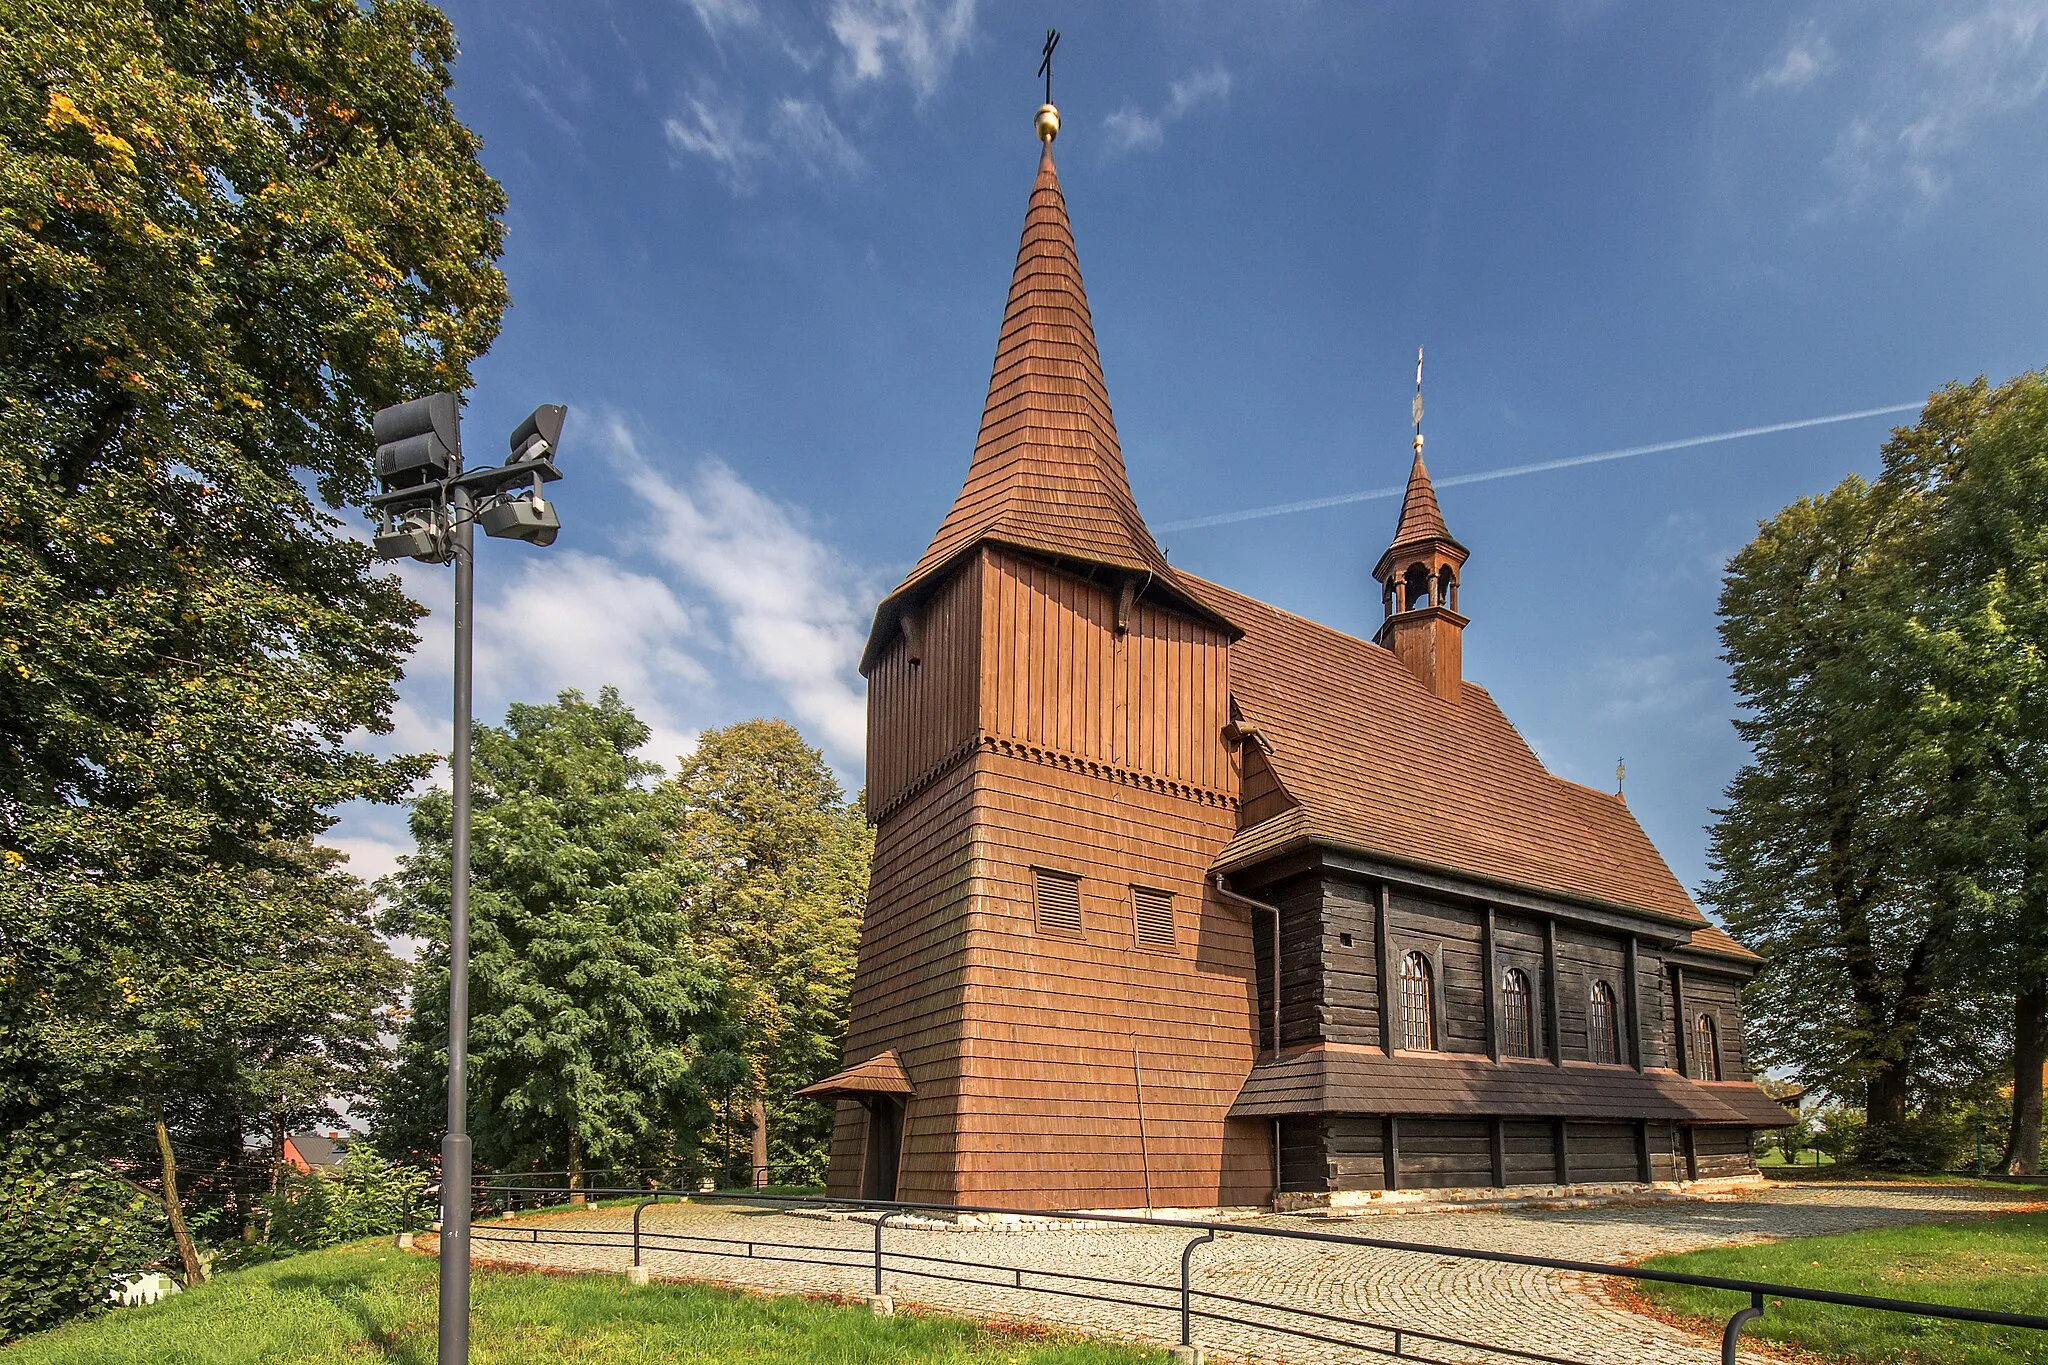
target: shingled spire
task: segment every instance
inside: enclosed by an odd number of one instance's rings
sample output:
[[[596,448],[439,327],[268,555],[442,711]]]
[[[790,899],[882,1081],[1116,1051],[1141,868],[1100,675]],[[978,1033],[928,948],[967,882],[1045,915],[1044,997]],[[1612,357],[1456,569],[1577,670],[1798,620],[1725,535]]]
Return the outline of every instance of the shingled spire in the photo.
[[[1039,123],[1043,146],[1000,333],[979,436],[963,488],[920,560],[882,607],[875,626],[879,634],[902,600],[979,542],[994,541],[1067,560],[1171,579],[1170,570],[1138,511],[1122,460],[1071,229],[1050,146],[1058,122],[1041,109]]]

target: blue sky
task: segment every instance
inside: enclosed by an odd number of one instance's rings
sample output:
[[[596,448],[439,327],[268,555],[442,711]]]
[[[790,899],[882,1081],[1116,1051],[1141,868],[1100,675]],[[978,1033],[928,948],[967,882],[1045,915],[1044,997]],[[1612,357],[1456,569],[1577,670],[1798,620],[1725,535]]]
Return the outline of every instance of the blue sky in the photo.
[[[969,0],[653,0],[629,4],[462,0],[448,6],[463,47],[454,99],[507,191],[512,312],[473,393],[465,433],[471,460],[486,459],[534,403],[570,403],[555,548],[489,541],[480,554],[479,716],[571,686],[620,685],[671,758],[699,729],[765,713],[793,719],[857,786],[864,721],[856,658],[874,603],[918,555],[956,493],[971,451],[1033,169],[1038,44],[1057,25],[1061,168],[1126,461],[1153,526],[1401,482],[1415,345],[1428,344],[1428,461],[1441,477],[1916,400],[1949,378],[2010,375],[2048,360],[2048,0],[1959,0],[1948,4],[1212,3],[978,5]],[[1713,626],[1719,571],[1761,517],[1875,464],[1888,419],[1873,418],[1442,490],[1447,522],[1473,553],[1463,585],[1467,675],[1488,686],[1554,772],[1604,787],[1624,757],[1630,803],[1687,886],[1700,883],[1710,811],[1743,756]],[[1366,577],[1398,510],[1385,498],[1160,535],[1174,563],[1317,620],[1369,634],[1378,600]],[[405,687],[396,744],[446,748],[446,571],[411,567],[405,577],[436,611]],[[399,813],[351,809],[333,837],[373,874],[403,845]]]

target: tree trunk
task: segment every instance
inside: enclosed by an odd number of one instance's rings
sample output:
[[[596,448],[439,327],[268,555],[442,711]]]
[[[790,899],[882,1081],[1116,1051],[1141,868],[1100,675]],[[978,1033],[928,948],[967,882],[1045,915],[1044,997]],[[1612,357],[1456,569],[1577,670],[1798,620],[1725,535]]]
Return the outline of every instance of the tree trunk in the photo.
[[[155,1122],[154,1129],[161,1160],[163,1185],[162,1200],[183,1265],[187,1285],[205,1282],[206,1274],[184,1219],[177,1184],[176,1160],[164,1121],[160,1118]]]
[[[2007,1174],[2031,1176],[2040,1174],[2042,1139],[2044,1066],[2048,1066],[2048,975],[2038,975],[2018,993],[2015,1010],[2014,1089],[2012,1118],[2006,1154],[2000,1166]]]
[[[1866,1121],[1871,1128],[1897,1128],[1905,1123],[1907,1115],[1910,1067],[1902,1062],[1893,1062],[1886,1065],[1868,1079],[1866,1090]]]
[[[581,1192],[584,1184],[583,1153],[580,1135],[572,1127],[568,1143],[567,1182],[571,1191],[570,1202],[576,1206],[586,1203],[586,1196]]]
[[[769,1140],[768,1119],[764,1094],[757,1089],[752,1100],[752,1162],[753,1172],[752,1183],[755,1188],[765,1188],[769,1183]]]

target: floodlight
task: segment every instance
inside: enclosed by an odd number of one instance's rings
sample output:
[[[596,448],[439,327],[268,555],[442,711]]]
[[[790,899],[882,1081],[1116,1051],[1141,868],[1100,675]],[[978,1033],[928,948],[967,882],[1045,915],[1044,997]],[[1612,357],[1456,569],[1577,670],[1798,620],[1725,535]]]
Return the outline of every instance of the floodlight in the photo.
[[[512,495],[499,497],[482,508],[477,515],[477,520],[487,536],[519,539],[541,546],[553,544],[560,529],[560,518],[553,506],[542,498],[539,488]]]
[[[373,536],[373,552],[382,560],[391,561],[403,558],[412,558],[431,563],[443,562],[449,557],[443,531],[434,508],[415,508],[396,514],[385,514]]]
[[[565,405],[549,405],[539,406],[513,433],[510,439],[511,455],[509,463],[521,463],[549,458],[557,449],[567,410]]]
[[[386,492],[437,482],[451,476],[460,466],[460,404],[454,393],[438,393],[377,411],[372,422],[377,443],[376,474]]]

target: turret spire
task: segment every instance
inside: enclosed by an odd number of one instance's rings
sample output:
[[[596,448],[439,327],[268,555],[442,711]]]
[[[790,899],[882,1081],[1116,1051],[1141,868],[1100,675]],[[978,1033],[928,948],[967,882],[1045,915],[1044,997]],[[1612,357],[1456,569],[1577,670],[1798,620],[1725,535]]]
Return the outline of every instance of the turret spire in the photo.
[[[1393,540],[1374,568],[1374,576],[1381,584],[1385,619],[1374,640],[1396,653],[1431,690],[1447,700],[1456,701],[1461,693],[1461,631],[1468,620],[1458,613],[1459,577],[1469,552],[1448,533],[1423,457],[1423,349],[1418,347],[1415,392],[1411,409],[1414,429],[1412,466]]]

